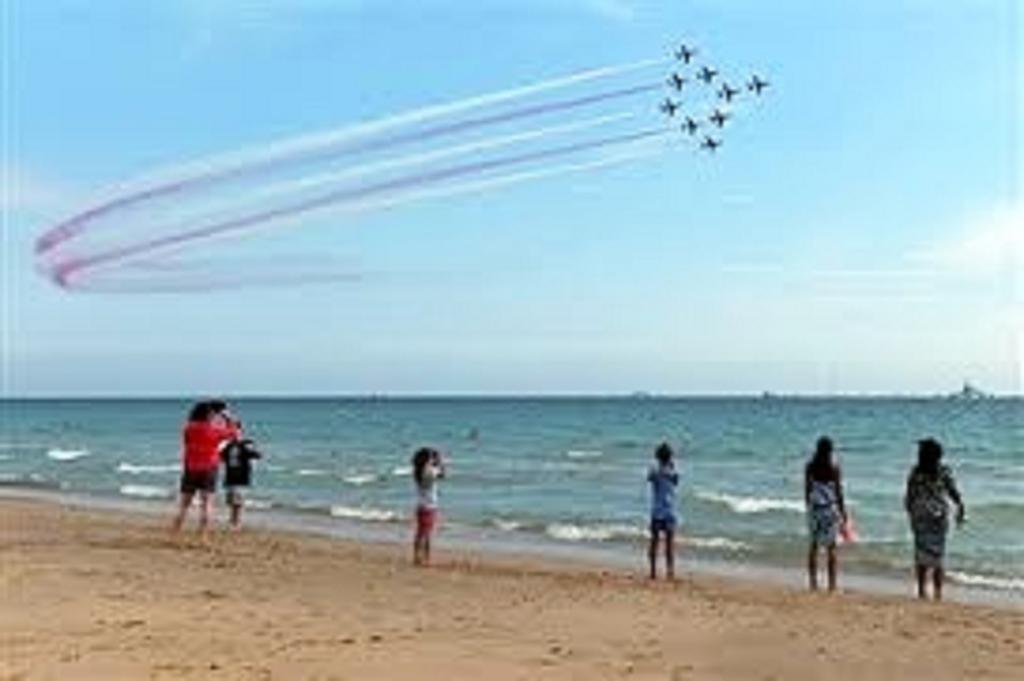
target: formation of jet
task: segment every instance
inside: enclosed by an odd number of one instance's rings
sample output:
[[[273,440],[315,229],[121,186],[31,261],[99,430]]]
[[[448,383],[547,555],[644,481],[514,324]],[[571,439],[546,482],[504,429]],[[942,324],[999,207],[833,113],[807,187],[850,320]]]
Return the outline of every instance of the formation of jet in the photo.
[[[706,63],[691,72],[682,65],[690,65],[698,51],[694,46],[682,44],[672,52],[676,60],[681,63],[668,77],[666,81],[668,88],[677,93],[683,93],[683,87],[691,77],[702,82],[726,105],[731,104],[735,98],[743,98],[744,85],[745,90],[759,97],[765,89],[769,87],[769,81],[754,73],[744,84],[741,80],[739,87],[733,87],[723,79],[717,79],[717,91],[710,87],[719,75],[719,70]],[[701,117],[686,115],[680,125],[680,132],[698,140],[700,149],[713,153],[723,144],[723,140],[707,134],[698,136],[699,131],[710,125],[722,130],[726,123],[733,116],[728,107],[714,108],[705,120]],[[674,118],[683,107],[684,103],[667,96],[658,109],[669,118]]]
[[[760,79],[755,73],[747,85],[748,90],[753,91],[756,95],[760,95],[762,90],[769,86],[769,81]]]
[[[681,91],[683,86],[687,79],[678,73],[673,72],[670,76],[668,80],[668,84],[673,87],[677,91]]]
[[[709,117],[709,121],[715,124],[717,127],[722,128],[727,120],[732,116],[728,113],[724,112],[720,109],[716,108]]]
[[[666,98],[660,106],[661,111],[668,115],[670,117],[674,117],[675,113],[679,109],[681,105],[679,103],[675,102],[668,98]]]
[[[705,65],[701,67],[697,74],[698,79],[702,80],[705,84],[710,84],[718,73],[717,70]]]
[[[724,99],[727,103],[731,102],[732,98],[738,94],[739,94],[740,90],[735,88],[730,87],[727,83],[723,83],[718,93],[719,98]]]
[[[689,64],[694,56],[697,54],[697,50],[686,45],[683,43],[675,53],[677,60],[681,61],[685,64]]]
[[[716,140],[710,136],[705,136],[704,140],[701,144],[701,148],[706,150],[712,153],[716,151],[716,149],[722,145],[722,140]]]

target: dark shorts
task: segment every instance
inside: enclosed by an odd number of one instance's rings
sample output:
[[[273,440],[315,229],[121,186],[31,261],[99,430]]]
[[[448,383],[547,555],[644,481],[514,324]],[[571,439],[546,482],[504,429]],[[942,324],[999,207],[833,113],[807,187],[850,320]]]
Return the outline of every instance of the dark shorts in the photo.
[[[215,491],[217,482],[217,469],[206,471],[191,471],[187,470],[183,472],[180,483],[180,492],[183,494],[193,494],[197,492],[203,492],[212,493]]]
[[[655,534],[661,532],[665,533],[674,532],[676,528],[677,522],[676,517],[652,517],[650,523],[650,533]]]

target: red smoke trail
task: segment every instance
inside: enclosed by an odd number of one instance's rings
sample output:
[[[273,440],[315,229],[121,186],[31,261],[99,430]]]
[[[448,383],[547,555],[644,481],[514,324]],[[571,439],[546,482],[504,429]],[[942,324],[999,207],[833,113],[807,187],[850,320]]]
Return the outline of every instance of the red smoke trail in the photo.
[[[48,274],[55,283],[64,288],[71,288],[71,277],[93,267],[114,262],[164,248],[243,229],[260,223],[322,208],[389,194],[449,180],[610,146],[625,144],[666,134],[670,130],[659,128],[623,134],[511,156],[448,167],[437,170],[410,175],[367,186],[335,191],[315,198],[175,234],[148,240],[81,257],[74,257],[52,265]]]
[[[662,89],[661,83],[634,86],[524,107],[506,112],[487,115],[435,126],[425,129],[362,142],[327,146],[283,158],[273,158],[217,171],[212,171],[170,182],[115,198],[87,210],[57,225],[40,236],[35,243],[35,254],[40,255],[85,232],[91,223],[105,215],[158,198],[169,196],[215,183],[279,168],[289,163],[302,163],[323,160],[341,156],[388,149],[407,144],[428,141],[436,138],[531,117],[575,109]]]

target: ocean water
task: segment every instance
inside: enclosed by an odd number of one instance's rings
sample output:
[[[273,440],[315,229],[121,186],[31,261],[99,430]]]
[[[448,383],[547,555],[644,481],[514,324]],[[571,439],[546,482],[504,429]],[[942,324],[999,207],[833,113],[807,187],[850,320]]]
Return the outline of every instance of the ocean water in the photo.
[[[450,477],[440,487],[444,528],[511,546],[604,551],[624,558],[642,555],[648,504],[645,474],[655,445],[665,439],[677,447],[681,474],[682,551],[692,560],[747,567],[800,568],[807,548],[802,496],[802,467],[819,434],[834,437],[861,540],[842,549],[843,570],[870,576],[907,578],[912,556],[909,529],[901,504],[906,475],[914,460],[916,439],[937,436],[944,444],[968,507],[969,522],[950,536],[947,565],[954,583],[1024,598],[1024,399],[633,398],[240,399],[231,404],[267,457],[257,464],[251,509],[254,514],[286,514],[296,523],[405,527],[413,504],[409,459],[414,447],[428,443],[446,451]],[[180,427],[189,405],[185,400],[8,400],[0,402],[0,484],[6,487],[40,489],[98,499],[135,499],[165,505],[173,498],[179,470]]]

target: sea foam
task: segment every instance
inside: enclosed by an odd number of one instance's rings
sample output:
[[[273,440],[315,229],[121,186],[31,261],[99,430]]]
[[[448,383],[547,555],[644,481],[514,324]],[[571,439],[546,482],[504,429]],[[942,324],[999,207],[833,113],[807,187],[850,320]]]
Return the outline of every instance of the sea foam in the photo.
[[[181,470],[181,464],[134,464],[127,462],[120,462],[116,470],[120,473],[135,475],[154,473],[175,473]]]
[[[514,520],[497,518],[492,520],[491,523],[494,527],[502,531],[510,532],[519,530],[525,527],[525,523]]]
[[[343,481],[352,485],[359,486],[367,485],[376,481],[380,478],[375,474],[368,474],[352,474],[343,477]]]
[[[593,459],[603,457],[603,452],[599,450],[569,450],[565,452],[565,456],[570,459],[578,460]]]
[[[91,453],[85,449],[69,449],[51,448],[46,453],[47,457],[54,461],[63,462],[70,462],[87,456]]]
[[[551,523],[545,529],[545,533],[552,538],[564,541],[578,542],[591,541],[606,541],[618,539],[631,539],[645,536],[645,532],[642,527],[625,524],[602,524],[582,525],[566,523]]]
[[[701,549],[710,549],[732,551],[738,552],[752,549],[749,544],[724,537],[691,537],[683,535],[679,541],[685,545]]]
[[[1018,578],[1011,578],[980,575],[955,571],[946,572],[952,581],[969,586],[1008,591],[1024,591],[1024,579]]]
[[[334,517],[346,519],[376,522],[392,522],[400,520],[401,516],[396,512],[388,510],[365,507],[352,507],[341,505],[333,505],[330,509],[330,515]]]
[[[745,496],[714,492],[696,492],[697,498],[707,501],[724,505],[734,512],[741,514],[754,514],[778,511],[804,513],[806,504],[797,500],[762,497]]]
[[[155,499],[164,499],[169,498],[174,495],[170,489],[163,487],[147,485],[138,485],[131,484],[124,485],[119,488],[120,493],[125,496]]]

